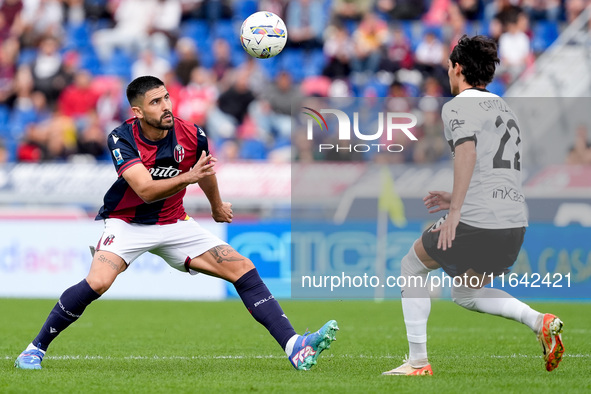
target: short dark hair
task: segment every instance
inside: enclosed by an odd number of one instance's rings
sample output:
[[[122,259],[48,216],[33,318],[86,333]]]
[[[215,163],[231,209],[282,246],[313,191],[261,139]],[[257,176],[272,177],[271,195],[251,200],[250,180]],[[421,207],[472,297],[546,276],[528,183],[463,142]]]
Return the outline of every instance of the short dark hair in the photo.
[[[458,41],[457,45],[453,49],[449,58],[453,66],[457,63],[462,66],[462,72],[467,83],[472,86],[486,86],[492,81],[495,73],[496,66],[500,61],[497,54],[497,43],[492,39],[482,35],[478,35],[471,37],[464,35]]]
[[[159,78],[152,76],[142,76],[133,80],[128,86],[126,90],[127,99],[130,105],[133,106],[133,102],[137,100],[137,98],[142,97],[150,90],[157,88],[165,85]]]

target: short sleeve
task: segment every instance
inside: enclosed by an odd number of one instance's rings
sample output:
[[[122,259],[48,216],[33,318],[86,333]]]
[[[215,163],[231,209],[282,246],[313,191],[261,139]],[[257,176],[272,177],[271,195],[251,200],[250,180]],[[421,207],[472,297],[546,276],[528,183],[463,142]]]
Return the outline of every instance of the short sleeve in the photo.
[[[464,142],[472,140],[476,142],[476,133],[480,130],[481,126],[473,115],[473,111],[468,107],[470,101],[466,100],[456,100],[453,102],[449,102],[444,105],[442,112],[442,119],[444,126],[444,132],[446,140],[453,144],[454,147],[463,143]]]
[[[120,176],[128,169],[137,164],[141,163],[141,159],[137,150],[127,140],[123,139],[116,133],[112,132],[108,137],[107,145],[111,153],[111,157],[115,166],[118,176]]]

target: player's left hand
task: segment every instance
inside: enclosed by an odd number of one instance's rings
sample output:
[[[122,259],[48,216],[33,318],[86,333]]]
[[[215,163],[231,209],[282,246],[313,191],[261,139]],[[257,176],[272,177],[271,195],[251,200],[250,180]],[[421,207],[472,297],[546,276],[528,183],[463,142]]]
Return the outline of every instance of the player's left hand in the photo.
[[[228,202],[223,202],[220,206],[212,209],[212,217],[215,221],[220,223],[224,222],[227,223],[231,223],[233,218],[232,204]]]
[[[440,232],[438,240],[437,248],[444,251],[452,247],[453,240],[455,240],[456,230],[460,220],[460,212],[452,212],[450,211],[447,217],[443,223],[437,228],[432,230],[432,232]]]

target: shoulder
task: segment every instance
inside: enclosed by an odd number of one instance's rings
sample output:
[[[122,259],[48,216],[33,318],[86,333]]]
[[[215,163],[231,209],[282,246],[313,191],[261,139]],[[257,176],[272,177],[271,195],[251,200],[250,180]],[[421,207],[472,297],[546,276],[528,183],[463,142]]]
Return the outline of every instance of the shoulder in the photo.
[[[130,118],[114,129],[109,135],[109,137],[115,137],[120,139],[124,139],[130,141],[133,139],[133,124],[138,119],[134,118]]]

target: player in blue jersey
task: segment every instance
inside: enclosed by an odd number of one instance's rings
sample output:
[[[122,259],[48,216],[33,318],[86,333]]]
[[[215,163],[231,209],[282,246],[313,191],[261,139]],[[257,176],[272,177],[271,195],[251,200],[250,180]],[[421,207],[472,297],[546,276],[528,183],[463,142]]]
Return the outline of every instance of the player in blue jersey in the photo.
[[[401,262],[401,275],[409,279],[401,290],[402,306],[410,352],[409,358],[400,366],[382,374],[387,375],[432,375],[432,369],[427,357],[427,322],[430,311],[430,302],[427,276],[429,272],[440,267],[451,277],[466,278],[462,286],[452,286],[452,300],[466,309],[505,317],[525,324],[536,334],[543,350],[546,369],[550,372],[558,366],[564,351],[560,333],[563,323],[555,315],[539,313],[500,289],[483,287],[490,282],[492,276],[507,272],[516,259],[522,244],[527,223],[524,197],[522,191],[521,153],[522,147],[518,121],[512,110],[502,98],[487,91],[485,87],[492,81],[498,60],[496,42],[484,36],[467,37],[463,36],[453,50],[448,61],[448,73],[452,94],[456,97],[444,105],[442,112],[445,136],[454,154],[454,180],[452,192],[432,191],[424,200],[430,214],[448,209],[448,213],[422,235]]]
[[[97,217],[105,222],[104,232],[97,246],[87,278],[63,292],[37,336],[15,361],[15,367],[23,369],[40,369],[42,360],[49,345],[59,334],[80,317],[87,306],[108,290],[118,276],[141,254],[150,252],[160,256],[173,268],[193,274],[200,272],[232,282],[251,315],[266,328],[284,350],[293,366],[299,370],[306,370],[315,364],[319,355],[335,338],[337,327],[336,321],[331,320],[315,333],[297,334],[280,306],[261,279],[253,263],[224,242],[203,228],[186,214],[182,203],[187,185],[198,183],[211,204],[212,216],[216,222],[231,223],[233,216],[232,205],[221,200],[214,169],[216,159],[209,153],[207,139],[202,129],[173,116],[170,97],[162,81],[154,77],[144,76],[131,81],[127,89],[127,96],[135,117],[128,120],[108,135],[108,146],[119,177],[105,195],[104,204]]]

